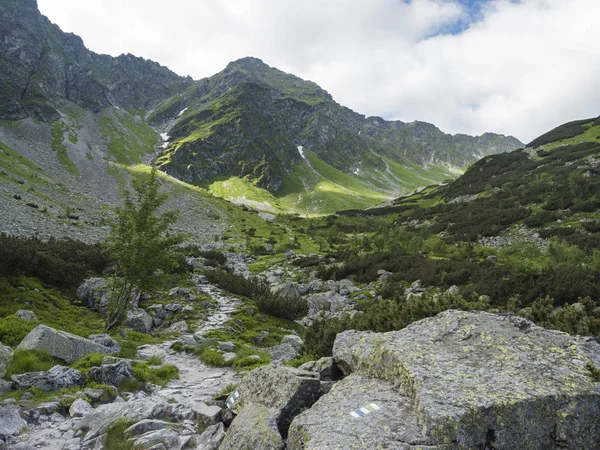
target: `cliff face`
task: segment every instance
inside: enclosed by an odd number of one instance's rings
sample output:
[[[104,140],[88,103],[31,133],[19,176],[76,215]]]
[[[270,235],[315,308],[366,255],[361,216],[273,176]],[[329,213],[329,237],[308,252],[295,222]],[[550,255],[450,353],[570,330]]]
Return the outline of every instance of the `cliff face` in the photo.
[[[115,58],[105,55],[99,55],[86,49],[80,37],[64,32],[39,13],[36,0],[5,0],[0,5],[0,95],[0,119],[15,120],[31,117],[44,122],[56,120],[60,117],[57,111],[67,100],[93,112],[97,112],[110,105],[131,109],[147,109],[184,88],[191,80],[183,78],[154,62],[126,55]]]

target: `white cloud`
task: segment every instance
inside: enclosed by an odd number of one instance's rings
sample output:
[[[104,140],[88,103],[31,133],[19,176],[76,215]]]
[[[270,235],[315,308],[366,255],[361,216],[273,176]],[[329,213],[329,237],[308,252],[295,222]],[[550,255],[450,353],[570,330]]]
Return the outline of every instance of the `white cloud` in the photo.
[[[564,121],[600,115],[600,55],[596,45],[600,40],[600,3],[596,0],[491,0],[482,11],[481,19],[459,34],[442,34],[468,18],[468,12],[455,0],[341,0],[290,2],[275,0],[173,0],[167,3],[156,0],[38,0],[41,10],[64,29],[80,35],[91,50],[110,54],[131,53],[155,60],[181,74],[199,78],[218,72],[230,61],[245,56],[256,56],[273,66],[316,82],[329,91],[337,101],[361,113],[406,121],[424,120],[435,124],[446,132],[477,134],[490,131],[512,134],[527,141]]]

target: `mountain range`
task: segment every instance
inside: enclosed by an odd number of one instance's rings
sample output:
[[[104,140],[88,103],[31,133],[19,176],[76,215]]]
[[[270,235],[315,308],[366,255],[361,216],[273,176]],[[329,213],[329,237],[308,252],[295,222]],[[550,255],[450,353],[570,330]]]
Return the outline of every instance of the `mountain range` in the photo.
[[[51,184],[60,184],[71,191],[72,208],[85,208],[85,204],[111,205],[118,199],[118,190],[132,168],[141,163],[156,163],[162,171],[207,193],[272,212],[295,212],[303,214],[328,214],[342,209],[371,207],[420,187],[453,178],[480,157],[523,147],[518,139],[490,133],[477,137],[445,134],[433,125],[422,122],[405,123],[364,116],[336,103],[330,95],[316,84],[270,67],[257,58],[245,58],[232,62],[219,74],[196,81],[180,76],[157,63],[130,55],[113,57],[88,51],[80,37],[60,30],[38,11],[36,0],[7,0],[0,7],[0,142],[21,158],[20,165],[40,167]],[[46,188],[43,195],[51,199],[60,199],[60,189]],[[37,196],[30,189],[25,195]]]

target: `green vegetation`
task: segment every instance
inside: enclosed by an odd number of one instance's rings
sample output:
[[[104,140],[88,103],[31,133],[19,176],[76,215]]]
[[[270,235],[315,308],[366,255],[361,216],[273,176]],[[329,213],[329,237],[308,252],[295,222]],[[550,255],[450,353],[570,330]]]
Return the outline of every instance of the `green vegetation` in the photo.
[[[58,364],[64,363],[62,361],[47,354],[47,353],[37,350],[19,350],[14,353],[13,360],[7,369],[4,379],[9,380],[12,375],[30,372],[46,371]]]
[[[600,130],[600,117],[595,119],[587,119],[570,122],[559,126],[537,138],[528,144],[527,147],[535,148],[549,144],[560,143],[566,143],[573,144],[573,138],[580,136],[585,140],[595,140]],[[587,136],[581,136],[590,131],[595,131],[595,135],[587,137],[592,137],[592,139],[586,139]]]
[[[134,291],[152,286],[156,281],[156,271],[173,269],[178,263],[171,248],[182,241],[183,237],[179,235],[169,235],[169,228],[177,219],[177,212],[169,211],[160,214],[156,213],[166,200],[166,196],[159,193],[160,183],[156,169],[153,169],[149,176],[134,180],[135,201],[127,192],[123,206],[116,209],[116,218],[107,240],[107,251],[118,264],[123,276],[118,278],[114,287],[115,296],[109,300],[109,313],[107,319],[107,326],[109,330],[120,323],[129,306],[130,299]]]
[[[71,129],[62,121],[55,121],[51,128],[51,138],[52,136],[51,146],[52,150],[56,151],[59,162],[74,176],[79,176],[79,169],[68,156],[67,148],[64,143],[64,134],[68,133],[69,140],[73,143],[77,143],[77,137],[76,132]]]
[[[175,365],[154,365],[152,360],[142,363],[137,363],[133,365],[133,374],[137,380],[143,383],[150,383],[163,386],[164,387],[170,380],[179,378],[178,369]]]
[[[100,130],[107,142],[107,147],[109,154],[115,158],[116,162],[127,165],[139,163],[144,155],[152,152],[157,141],[158,137],[151,127],[142,122],[139,122],[126,112],[113,111],[100,118]]]
[[[120,418],[113,422],[107,429],[104,444],[105,448],[113,450],[131,450],[133,447],[133,442],[123,438],[123,434],[125,430],[136,423],[138,421],[132,419]]]

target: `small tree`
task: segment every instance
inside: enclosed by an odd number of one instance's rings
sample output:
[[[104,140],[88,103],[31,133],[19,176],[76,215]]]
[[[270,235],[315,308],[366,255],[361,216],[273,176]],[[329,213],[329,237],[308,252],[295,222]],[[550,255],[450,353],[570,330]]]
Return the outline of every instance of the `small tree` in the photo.
[[[178,211],[169,211],[159,214],[158,210],[166,200],[167,196],[159,192],[161,182],[154,167],[150,174],[135,180],[132,184],[134,189],[133,199],[130,192],[126,192],[123,206],[115,209],[116,216],[106,242],[107,251],[111,258],[116,261],[122,274],[116,281],[109,303],[107,321],[107,328],[110,329],[119,324],[127,311],[131,306],[131,300],[136,292],[152,286],[156,279],[157,270],[168,270],[176,266],[176,259],[171,248],[183,240],[183,235],[169,233],[169,228],[178,218]]]

